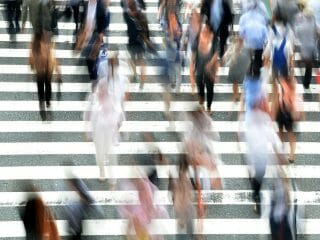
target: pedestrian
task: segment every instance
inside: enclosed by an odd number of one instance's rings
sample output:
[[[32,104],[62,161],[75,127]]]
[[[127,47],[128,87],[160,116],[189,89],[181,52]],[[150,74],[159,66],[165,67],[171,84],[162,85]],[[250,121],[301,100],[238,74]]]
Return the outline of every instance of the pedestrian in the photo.
[[[90,208],[94,201],[93,197],[90,195],[88,187],[85,184],[81,179],[78,179],[73,176],[73,178],[72,179],[68,179],[68,185],[70,186],[71,190],[76,192],[78,196],[78,199],[69,204],[65,207],[65,212],[67,217],[71,238],[69,239],[76,240],[81,240],[82,238],[82,234],[83,230],[82,223],[85,218],[86,214],[90,213]]]
[[[182,27],[180,23],[179,24],[178,19],[175,14],[171,13],[170,12],[168,19],[168,25],[166,29],[166,54],[168,62],[169,72],[169,80],[171,84],[172,89],[174,89],[178,93],[180,92],[181,78],[181,59],[180,52],[182,32]]]
[[[277,164],[280,157],[282,153],[282,145],[280,140],[273,126],[272,120],[270,116],[261,106],[260,102],[258,101],[256,102],[252,102],[253,106],[250,116],[245,119],[245,140],[247,147],[246,159],[248,167],[250,180],[253,191],[253,195],[252,197],[255,203],[254,210],[260,215],[261,204],[261,186],[262,186],[267,166]]]
[[[299,103],[299,99],[301,103],[301,101],[298,97],[296,91],[296,81],[294,78],[288,79],[283,78],[280,82],[278,86],[279,97],[276,103],[276,112],[275,119],[278,125],[279,129],[279,135],[282,142],[284,142],[284,128],[287,132],[290,148],[289,156],[288,160],[290,163],[294,163],[295,158],[296,138],[294,132],[294,123],[299,120],[303,118],[302,112],[299,108],[300,104]]]
[[[292,212],[292,210],[295,206],[292,204],[290,190],[291,190],[287,176],[279,169],[276,169],[277,172],[272,184],[272,192],[270,205],[271,207],[269,216],[269,220],[271,235],[271,240],[284,240],[282,239],[291,240],[296,240],[296,215],[297,213],[294,208]]]
[[[250,59],[248,55],[248,52],[243,49],[243,43],[244,42],[240,41],[239,36],[236,35],[235,34],[231,40],[231,43],[226,52],[223,58],[225,65],[229,67],[228,80],[230,82],[234,85],[232,87],[233,91],[233,95],[232,100],[235,102],[240,100],[239,85],[244,80],[246,72],[248,68],[250,63]]]
[[[44,33],[49,40],[51,36],[51,29],[52,31],[51,25],[52,21],[51,17],[51,7],[53,3],[52,0],[23,0],[22,7],[22,32],[26,31],[25,30],[25,25],[29,14],[29,20],[32,26],[34,35],[35,34],[40,34]]]
[[[179,164],[179,168],[178,170],[179,174],[177,179],[171,179],[170,189],[172,194],[172,200],[175,213],[178,220],[178,230],[186,229],[187,236],[184,238],[189,240],[193,239],[194,229],[193,219],[195,218],[196,214],[193,204],[194,195],[193,193],[193,189],[188,172],[189,170],[189,165],[187,161],[186,156],[180,158]]]
[[[129,38],[127,48],[131,57],[134,78],[137,82],[139,78],[137,75],[137,66],[140,65],[140,87],[142,90],[145,78],[144,70],[145,66],[144,55],[146,50],[145,47],[145,42],[149,37],[149,33],[147,29],[147,22],[144,14],[139,11],[134,0],[127,0],[127,4],[128,8],[126,12],[124,8],[123,16],[125,21],[127,25],[127,33]]]
[[[148,179],[142,178],[137,178],[132,180],[122,182],[120,188],[123,190],[135,190],[138,194],[138,199],[139,203],[134,205],[130,204],[119,207],[119,212],[122,218],[128,219],[127,234],[128,239],[131,239],[132,230],[134,230],[135,237],[132,239],[147,240],[151,239],[151,234],[149,231],[149,225],[151,221],[156,215],[156,209],[153,203],[154,186],[150,183]]]
[[[59,64],[53,53],[53,47],[52,43],[45,38],[43,34],[36,33],[32,41],[29,59],[29,63],[32,70],[34,70],[36,74],[36,78],[38,94],[40,113],[42,120],[46,120],[46,114],[45,109],[50,109],[51,103],[51,98],[52,92],[51,87],[52,77],[55,70],[57,73],[57,80],[60,85],[62,81],[59,65]]]
[[[89,0],[86,7],[86,14],[85,23],[82,31],[78,34],[77,39],[75,46],[76,51],[82,50],[81,55],[85,58],[89,75],[90,80],[92,84],[92,92],[97,84],[97,77],[98,79],[97,70],[97,63],[101,46],[103,43],[103,38],[108,24],[106,14],[106,9],[103,0]]]
[[[299,8],[299,11],[295,19],[295,33],[297,38],[299,42],[301,53],[302,61],[305,67],[305,73],[303,81],[303,85],[305,89],[309,89],[312,78],[312,67],[313,67],[317,49],[318,31],[315,17],[310,9],[309,9],[304,1],[300,0],[298,4]]]
[[[19,23],[21,15],[21,7],[22,1],[20,0],[6,0],[5,3],[6,9],[6,13],[8,24],[8,33],[11,37],[15,36],[15,34],[20,32],[20,25]]]
[[[251,4],[248,7],[247,11],[244,12],[240,18],[239,23],[239,34],[241,41],[243,41],[244,47],[248,53],[250,57],[251,61],[246,76],[250,78],[253,78],[257,80],[260,78],[260,70],[263,65],[262,59],[263,49],[267,39],[268,33],[267,25],[268,21],[265,15],[264,11],[261,10],[260,6],[257,1],[259,0],[253,0]]]
[[[197,84],[199,103],[204,110],[205,92],[204,90],[206,86],[207,92],[207,106],[206,110],[209,115],[211,114],[211,105],[213,100],[214,94],[214,83],[216,80],[216,73],[218,69],[218,54],[214,45],[213,44],[213,33],[210,28],[209,24],[203,24],[197,39],[197,44],[194,45],[190,67],[190,79],[192,88],[194,89],[196,83]]]
[[[60,238],[56,224],[51,212],[49,208],[45,204],[43,200],[36,193],[32,193],[32,197],[31,195],[26,202],[26,205],[24,209],[21,214],[21,217],[25,228],[26,236],[26,240],[41,240],[45,239],[52,240],[60,240]],[[32,191],[35,192],[35,190],[33,187]]]
[[[268,36],[267,44],[263,54],[264,59],[266,68],[271,68],[272,75],[273,93],[273,104],[276,98],[278,98],[278,94],[276,85],[280,80],[281,77],[286,77],[290,75],[293,70],[294,64],[293,60],[294,56],[293,52],[294,46],[295,37],[290,25],[286,21],[281,12],[279,8],[274,10],[273,17],[273,22],[270,30]]]
[[[111,151],[118,142],[119,140],[119,129],[122,118],[122,113],[117,107],[114,97],[110,94],[108,90],[106,81],[99,81],[95,90],[89,98],[90,105],[84,115],[84,119],[91,122],[92,136],[96,151],[96,162],[99,167],[99,181],[105,181],[105,164],[110,166],[117,165],[117,156],[113,154],[112,156],[110,153]],[[114,178],[114,173],[111,168],[108,168],[108,176],[110,179],[110,187],[113,188],[116,182]]]

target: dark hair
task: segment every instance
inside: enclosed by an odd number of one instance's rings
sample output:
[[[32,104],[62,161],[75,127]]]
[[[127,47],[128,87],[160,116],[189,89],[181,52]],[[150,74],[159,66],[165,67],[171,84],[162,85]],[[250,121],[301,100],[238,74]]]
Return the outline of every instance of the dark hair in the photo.
[[[287,23],[287,16],[286,18],[285,14],[283,14],[284,9],[281,9],[281,8],[278,3],[273,13],[273,21],[282,22],[285,24]]]

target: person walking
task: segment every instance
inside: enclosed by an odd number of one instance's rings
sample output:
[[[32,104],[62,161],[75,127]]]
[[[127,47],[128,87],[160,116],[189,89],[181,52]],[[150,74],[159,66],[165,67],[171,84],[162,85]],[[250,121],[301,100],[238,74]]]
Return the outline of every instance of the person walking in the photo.
[[[214,92],[214,83],[216,79],[216,73],[218,69],[218,54],[214,45],[213,44],[213,33],[210,28],[209,24],[203,24],[200,31],[197,41],[193,49],[192,57],[190,65],[190,78],[192,89],[194,89],[196,83],[198,90],[199,103],[203,108],[205,97],[205,92],[204,90],[206,86],[207,92],[207,113],[211,115],[211,105],[213,100]]]
[[[31,69],[35,71],[37,85],[40,113],[42,120],[46,120],[45,103],[48,110],[51,105],[50,101],[51,101],[52,90],[51,89],[51,83],[54,70],[57,72],[57,79],[59,84],[62,83],[60,70],[58,62],[54,56],[53,51],[53,45],[45,38],[43,34],[36,33],[34,36],[33,40],[31,44],[31,49],[29,58],[29,62]]]

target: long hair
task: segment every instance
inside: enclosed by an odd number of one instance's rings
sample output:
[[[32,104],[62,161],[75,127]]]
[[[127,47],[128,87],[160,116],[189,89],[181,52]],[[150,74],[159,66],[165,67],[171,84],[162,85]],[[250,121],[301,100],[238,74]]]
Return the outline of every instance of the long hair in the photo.
[[[44,34],[35,34],[31,46],[32,55],[33,59],[33,62],[37,75],[47,75],[52,73],[53,67],[53,63],[51,60],[51,48],[50,43],[46,41],[43,35]]]

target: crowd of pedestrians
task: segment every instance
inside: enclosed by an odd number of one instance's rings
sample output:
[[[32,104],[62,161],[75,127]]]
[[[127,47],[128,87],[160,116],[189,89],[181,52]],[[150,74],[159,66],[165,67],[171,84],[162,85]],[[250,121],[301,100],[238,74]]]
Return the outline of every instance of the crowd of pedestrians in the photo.
[[[320,23],[320,0],[243,0],[239,22],[235,22],[235,13],[231,0],[192,0],[184,2],[180,0],[159,0],[157,20],[162,31],[163,44],[155,44],[152,40],[147,17],[147,4],[142,0],[121,0],[124,21],[127,27],[129,60],[125,61],[119,57],[118,51],[110,51],[104,37],[109,35],[110,13],[107,0],[69,0],[61,17],[54,0],[6,0],[6,8],[9,35],[13,36],[26,30],[27,18],[31,24],[33,34],[30,50],[29,65],[34,72],[38,91],[40,117],[44,121],[48,120],[47,112],[51,110],[51,84],[54,78],[61,85],[64,76],[54,55],[54,35],[58,34],[57,23],[60,17],[69,18],[74,15],[76,41],[73,49],[85,59],[92,88],[83,118],[92,124],[86,135],[86,140],[94,142],[100,182],[108,179],[110,189],[133,190],[137,191],[139,205],[120,206],[118,211],[122,218],[128,218],[127,234],[129,239],[163,239],[160,235],[153,236],[148,230],[152,219],[169,218],[168,210],[154,203],[154,196],[158,189],[159,180],[156,168],[151,172],[141,173],[139,177],[123,183],[118,187],[115,174],[109,166],[117,165],[117,156],[111,152],[121,141],[124,136],[120,134],[120,128],[126,119],[124,106],[129,98],[129,82],[139,82],[141,91],[148,80],[146,67],[151,59],[158,59],[161,67],[159,80],[163,87],[166,120],[173,123],[175,117],[170,110],[172,97],[179,94],[185,79],[181,73],[186,68],[190,68],[187,76],[193,95],[197,94],[198,106],[191,112],[186,112],[184,119],[192,123],[189,130],[180,136],[184,149],[177,165],[177,174],[168,171],[168,189],[177,221],[177,231],[186,231],[186,239],[199,239],[203,228],[203,221],[206,217],[206,205],[202,197],[202,190],[223,190],[224,183],[219,171],[223,164],[215,148],[219,135],[213,135],[215,107],[214,96],[215,86],[220,80],[221,67],[228,67],[228,81],[233,87],[232,101],[240,105],[238,122],[246,130],[239,134],[239,142],[246,142],[245,160],[252,189],[253,210],[259,215],[268,214],[272,240],[296,239],[296,221],[292,221],[298,214],[290,194],[295,184],[288,179],[282,167],[295,163],[295,126],[298,121],[306,119],[303,113],[303,98],[297,91],[296,66],[303,68],[302,85],[307,92],[313,80],[313,69],[319,67],[320,57],[319,43]],[[41,198],[34,193],[28,201],[22,217],[26,228],[27,239],[60,239],[52,214]],[[89,190],[80,179],[69,180],[69,186],[79,194],[79,201],[66,208],[72,239],[81,239],[81,221],[94,204],[94,198],[90,196]],[[265,200],[261,191],[268,168],[273,178],[266,188],[272,193],[267,204],[261,204]],[[163,165],[167,162],[159,149],[159,159],[155,160],[155,165]],[[121,69],[130,69],[131,75],[126,75]],[[154,137],[145,135],[151,142]],[[285,145],[287,135],[289,148]],[[193,219],[198,219],[195,225]]]

